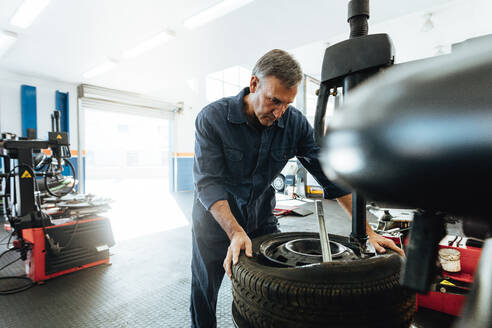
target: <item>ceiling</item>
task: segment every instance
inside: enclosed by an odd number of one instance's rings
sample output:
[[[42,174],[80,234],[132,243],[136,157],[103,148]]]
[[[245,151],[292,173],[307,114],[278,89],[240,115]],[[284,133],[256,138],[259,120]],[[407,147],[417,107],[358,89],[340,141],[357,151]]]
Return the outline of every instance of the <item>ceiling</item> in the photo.
[[[8,23],[22,0],[0,0],[0,29],[18,33],[18,40],[0,60],[0,69],[33,76],[77,83],[89,83],[119,89],[149,93],[235,65],[241,65],[251,68],[257,58],[269,49],[276,48],[291,50],[301,62],[306,73],[318,77],[324,49],[328,43],[345,38],[348,33],[348,26],[346,22],[347,0],[255,0],[247,5],[199,28],[188,30],[182,25],[185,19],[215,4],[218,0],[57,0],[53,0],[28,29],[19,30]],[[410,49],[420,47],[413,41],[409,45],[403,42],[418,33],[423,23],[423,14],[430,10],[439,11],[453,3],[456,9],[453,15],[440,21],[437,13],[433,19],[442,26],[459,21],[464,1],[434,0],[395,1],[391,0],[372,0],[371,5],[371,32],[391,30],[397,48]],[[164,30],[169,28],[177,33],[175,39],[133,59],[122,59],[122,53]],[[114,69],[90,79],[84,79],[82,74],[109,59],[119,62]],[[433,36],[429,46],[433,51],[442,38]],[[487,2],[476,0],[465,3]]]

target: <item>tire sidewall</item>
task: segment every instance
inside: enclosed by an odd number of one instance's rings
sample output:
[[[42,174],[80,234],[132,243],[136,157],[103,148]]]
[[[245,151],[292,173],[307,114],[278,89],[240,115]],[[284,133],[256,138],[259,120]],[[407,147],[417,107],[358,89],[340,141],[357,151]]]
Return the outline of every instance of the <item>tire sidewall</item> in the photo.
[[[260,247],[263,242],[279,236],[297,238],[319,238],[319,234],[315,233],[294,233],[278,233],[261,236],[252,240],[253,257],[249,258],[242,251],[237,265],[243,266],[247,271],[260,271],[269,276],[275,279],[283,279],[293,281],[305,281],[311,283],[319,283],[323,284],[335,281],[346,283],[368,283],[378,280],[382,280],[400,271],[403,261],[402,257],[395,252],[387,249],[385,253],[369,258],[343,262],[339,261],[308,265],[300,267],[277,267],[265,264],[268,262],[260,252]],[[330,241],[336,241],[347,246],[348,244],[348,238],[341,236],[329,234]]]

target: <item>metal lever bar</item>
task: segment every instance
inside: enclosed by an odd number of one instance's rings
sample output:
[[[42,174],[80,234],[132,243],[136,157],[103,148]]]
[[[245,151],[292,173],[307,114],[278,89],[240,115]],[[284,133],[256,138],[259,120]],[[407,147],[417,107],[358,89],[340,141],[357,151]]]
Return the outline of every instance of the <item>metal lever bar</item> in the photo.
[[[59,132],[61,131],[60,126],[60,111],[56,110],[52,113],[54,114],[55,126],[55,132]]]
[[[315,203],[316,217],[317,215],[319,223],[320,229],[320,238],[322,254],[323,262],[328,262],[332,261],[332,257],[329,239],[328,232],[327,234],[324,217],[324,212],[322,202],[321,200],[316,200]]]
[[[51,115],[51,132],[56,132],[56,128],[55,117],[53,113]]]

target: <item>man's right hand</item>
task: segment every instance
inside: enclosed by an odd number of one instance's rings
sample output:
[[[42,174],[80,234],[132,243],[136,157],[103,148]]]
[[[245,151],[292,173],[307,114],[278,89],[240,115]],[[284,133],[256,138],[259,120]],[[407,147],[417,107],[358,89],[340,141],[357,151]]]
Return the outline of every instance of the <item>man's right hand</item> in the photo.
[[[245,250],[245,254],[249,257],[252,257],[252,244],[250,239],[242,227],[237,222],[231,211],[227,200],[219,200],[211,206],[210,211],[230,239],[230,244],[228,248],[227,255],[223,263],[224,269],[230,279],[232,275],[231,268],[231,261],[236,265],[241,250]]]
[[[243,231],[238,231],[233,233],[230,240],[230,244],[228,248],[227,255],[223,263],[224,270],[230,279],[232,275],[231,266],[231,261],[233,264],[237,264],[240,251],[244,249],[247,257],[252,257],[252,244],[250,239],[247,234]]]

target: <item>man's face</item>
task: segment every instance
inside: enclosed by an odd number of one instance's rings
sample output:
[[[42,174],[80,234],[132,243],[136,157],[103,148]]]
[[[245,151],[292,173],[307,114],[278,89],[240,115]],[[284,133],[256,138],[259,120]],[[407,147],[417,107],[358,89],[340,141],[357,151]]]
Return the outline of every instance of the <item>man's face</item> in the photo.
[[[290,104],[294,101],[298,89],[298,85],[288,88],[280,80],[272,76],[263,77],[260,81],[258,77],[253,75],[250,82],[250,91],[253,96],[251,104],[257,118],[261,125],[266,126],[270,126],[283,115]]]

